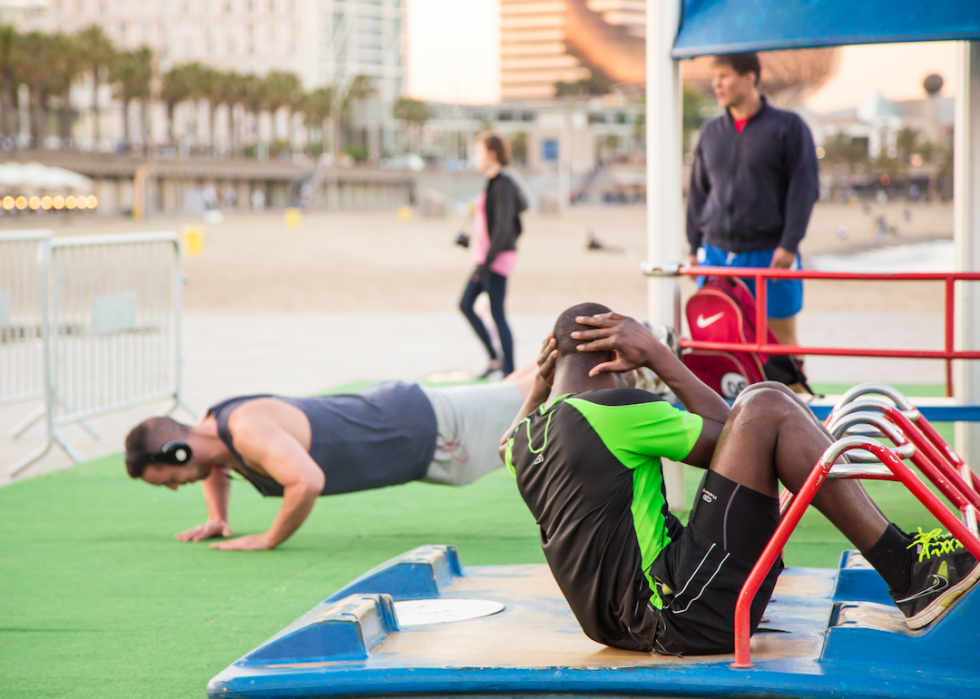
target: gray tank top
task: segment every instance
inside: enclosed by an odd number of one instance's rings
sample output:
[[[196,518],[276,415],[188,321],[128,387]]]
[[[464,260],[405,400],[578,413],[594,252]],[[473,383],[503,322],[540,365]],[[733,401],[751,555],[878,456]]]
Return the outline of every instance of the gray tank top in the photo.
[[[264,496],[283,496],[283,487],[275,480],[249,469],[235,448],[228,427],[228,418],[235,408],[251,400],[272,397],[295,406],[304,412],[311,424],[311,442],[310,455],[325,474],[324,495],[352,492],[405,483],[423,478],[433,458],[437,439],[436,418],[430,402],[418,385],[399,382],[386,382],[371,387],[359,393],[300,398],[265,395],[242,396],[228,399],[210,407],[207,414],[215,416],[219,436],[232,453],[238,465],[237,469]]]

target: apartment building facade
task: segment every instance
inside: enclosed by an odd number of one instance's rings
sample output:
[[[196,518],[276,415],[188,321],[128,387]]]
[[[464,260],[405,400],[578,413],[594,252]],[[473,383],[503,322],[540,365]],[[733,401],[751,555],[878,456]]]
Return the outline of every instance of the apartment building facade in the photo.
[[[151,3],[140,0],[35,0],[33,11],[19,13],[16,22],[18,30],[72,33],[97,24],[120,50],[149,46],[155,53],[162,73],[175,65],[198,62],[216,69],[263,75],[274,70],[296,73],[306,90],[328,85],[345,86],[357,74],[371,77],[377,94],[359,111],[360,128],[376,135],[367,139],[379,142],[391,139],[395,124],[390,116],[392,104],[402,95],[406,69],[404,57],[405,0],[166,0]],[[87,98],[84,90],[77,97],[83,101]]]
[[[500,0],[500,18],[501,96],[503,100],[546,99],[555,96],[555,82],[574,83],[598,72],[616,83],[628,74],[614,66],[602,65],[588,48],[599,42],[636,43],[644,41],[646,19],[645,0]]]

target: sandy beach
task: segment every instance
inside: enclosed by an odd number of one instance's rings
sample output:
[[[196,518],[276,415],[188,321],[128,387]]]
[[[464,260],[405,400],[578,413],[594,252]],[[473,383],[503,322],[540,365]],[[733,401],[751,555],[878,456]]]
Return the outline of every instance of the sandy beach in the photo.
[[[300,395],[353,381],[390,379],[417,380],[439,372],[480,373],[487,358],[456,306],[471,265],[470,252],[452,244],[464,221],[462,217],[400,219],[395,212],[308,214],[296,228],[289,228],[281,210],[258,214],[233,214],[213,226],[192,218],[135,221],[91,216],[65,224],[64,219],[0,220],[4,228],[50,227],[58,235],[106,234],[202,227],[207,237],[203,255],[185,258],[184,388],[190,404],[200,409],[230,395],[268,392]],[[625,313],[646,316],[646,281],[638,271],[646,249],[645,210],[641,207],[576,208],[562,215],[527,214],[519,265],[509,284],[508,304],[519,363],[533,359],[556,314],[575,302],[595,299]],[[942,289],[937,284],[905,283],[895,284],[808,282],[799,335],[804,345],[941,347]],[[942,362],[810,357],[807,366],[812,381],[855,382],[872,379],[905,383],[938,383],[942,378]],[[817,205],[803,249],[805,256],[865,250],[876,243],[869,216],[856,206]],[[152,403],[92,420],[103,436],[97,442],[73,424],[64,431],[85,460],[118,451],[130,426],[162,408]],[[9,482],[5,468],[37,446],[45,433],[40,423],[16,441],[6,435],[38,402],[0,405],[0,485]],[[952,207],[936,204],[914,207],[912,221],[901,225],[895,243],[951,237]],[[23,474],[23,478],[71,465],[66,455],[57,448]],[[588,252],[585,245],[590,228],[606,245],[622,247],[622,253]],[[888,221],[901,219],[901,205],[883,207]],[[836,233],[842,223],[850,230],[845,240]],[[910,340],[907,327],[918,329]]]
[[[305,215],[296,229],[288,226],[282,211],[228,214],[221,224],[206,225],[194,218],[159,218],[146,221],[89,217],[66,226],[63,219],[18,221],[16,227],[50,227],[59,235],[175,230],[191,225],[205,230],[206,244],[202,255],[185,259],[187,313],[383,313],[453,311],[471,266],[470,252],[452,244],[457,232],[469,224],[464,217],[426,218],[416,215],[404,222],[393,212],[314,212]],[[639,272],[639,264],[646,256],[646,220],[643,206],[574,208],[563,214],[529,213],[525,218],[525,232],[520,241],[520,262],[508,289],[508,307],[511,314],[558,313],[572,303],[592,298],[627,313],[643,315],[646,310],[646,282]],[[911,205],[911,222],[903,220],[904,203],[875,205],[869,214],[856,205],[817,204],[802,248],[803,256],[864,250],[883,242],[895,244],[952,237],[952,205],[939,203]],[[890,312],[939,313],[942,309],[942,286],[928,283],[883,284],[854,282],[807,282],[805,312]],[[584,244],[589,230],[606,244],[623,248],[624,253],[588,252]],[[880,242],[873,233],[873,219],[880,214],[899,231]],[[847,227],[847,238],[838,236],[840,225]]]

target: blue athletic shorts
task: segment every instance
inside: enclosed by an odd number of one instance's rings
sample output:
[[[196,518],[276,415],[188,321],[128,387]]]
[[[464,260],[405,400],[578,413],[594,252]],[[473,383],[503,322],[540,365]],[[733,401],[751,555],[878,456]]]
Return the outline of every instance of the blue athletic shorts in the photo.
[[[797,315],[803,307],[803,285],[801,279],[772,280],[767,281],[767,317],[775,319],[784,319]],[[699,253],[699,263],[706,266],[760,268],[770,268],[775,249],[735,253],[730,253],[715,247],[704,245],[701,249],[703,256]],[[743,279],[753,294],[755,293],[755,278]],[[801,257],[798,253],[792,269],[801,269]],[[704,278],[700,277],[697,282],[699,287],[703,284]]]

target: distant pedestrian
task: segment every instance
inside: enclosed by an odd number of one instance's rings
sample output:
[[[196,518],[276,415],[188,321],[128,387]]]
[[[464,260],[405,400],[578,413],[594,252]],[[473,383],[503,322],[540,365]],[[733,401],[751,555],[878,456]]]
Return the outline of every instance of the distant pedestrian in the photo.
[[[696,149],[687,204],[687,234],[690,246],[689,264],[698,264],[698,249],[703,248],[705,266],[800,268],[798,247],[805,234],[812,211],[819,194],[818,164],[811,131],[797,114],[772,107],[759,92],[761,65],[755,53],[715,56],[712,86],[725,113],[705,123]],[[767,282],[767,311],[770,327],[781,343],[797,345],[795,317],[802,308],[802,280],[794,279]],[[754,292],[754,280],[746,278],[746,282]]]
[[[519,185],[502,169],[510,163],[510,154],[506,141],[497,134],[489,133],[478,136],[475,152],[477,169],[488,177],[486,191],[478,197],[475,208],[473,258],[476,267],[467,283],[459,306],[487,350],[490,361],[482,377],[486,378],[498,374],[506,376],[514,371],[513,339],[505,314],[505,303],[507,279],[517,263],[516,242],[522,231],[520,215],[527,207],[527,200]],[[485,325],[474,310],[475,301],[483,291],[488,295],[492,317],[500,339],[502,357],[498,355]]]

